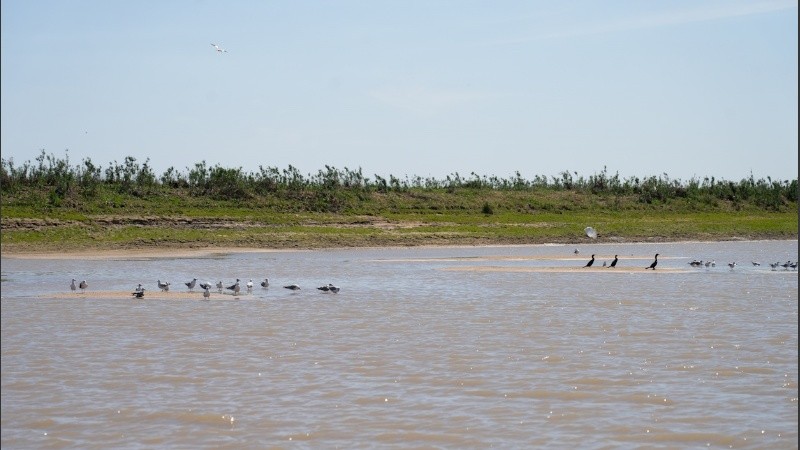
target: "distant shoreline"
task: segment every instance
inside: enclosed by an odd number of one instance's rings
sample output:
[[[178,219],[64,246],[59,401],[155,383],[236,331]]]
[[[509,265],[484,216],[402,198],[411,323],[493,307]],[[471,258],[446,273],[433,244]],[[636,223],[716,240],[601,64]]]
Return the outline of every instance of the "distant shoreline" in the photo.
[[[3,248],[0,254],[7,259],[46,259],[61,260],[77,258],[84,260],[125,259],[200,258],[231,254],[343,250],[352,249],[431,248],[470,248],[493,247],[584,246],[601,246],[671,243],[691,243],[735,241],[739,242],[776,241],[796,242],[798,238],[749,238],[732,237],[724,239],[668,239],[633,241],[621,240],[613,241],[587,240],[564,242],[513,243],[449,244],[440,244],[420,243],[416,245],[339,246],[335,247],[283,248],[233,247],[217,247],[213,246],[199,247],[191,247],[171,246],[159,248],[128,248],[108,249],[96,248],[55,250],[39,248]]]

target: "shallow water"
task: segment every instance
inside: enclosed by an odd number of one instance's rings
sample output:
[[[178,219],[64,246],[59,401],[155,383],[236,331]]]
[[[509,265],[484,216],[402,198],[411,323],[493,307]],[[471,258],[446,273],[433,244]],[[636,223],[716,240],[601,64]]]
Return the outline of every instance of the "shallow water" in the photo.
[[[2,448],[11,448],[408,448],[798,448],[798,272],[769,268],[767,262],[797,260],[797,241],[754,242],[582,245],[576,257],[571,246],[552,245],[508,247],[372,249],[225,254],[212,257],[123,260],[54,260],[2,259]],[[171,282],[173,291],[186,292],[185,281],[254,280],[253,294],[224,295],[205,301],[201,294],[182,300],[118,298],[101,292],[130,291],[140,282],[155,293],[157,279]],[[620,254],[620,270],[524,272],[518,268],[574,268],[584,265],[591,253],[597,253],[596,267]],[[90,281],[86,294],[69,292],[71,278]],[[693,259],[716,259],[716,267],[695,269],[686,264]],[[339,294],[323,293],[314,288],[330,282],[342,287]],[[661,254],[656,272],[644,270],[656,252]],[[296,282],[304,289],[294,293],[280,286]],[[267,290],[257,285],[266,276],[272,283]]]

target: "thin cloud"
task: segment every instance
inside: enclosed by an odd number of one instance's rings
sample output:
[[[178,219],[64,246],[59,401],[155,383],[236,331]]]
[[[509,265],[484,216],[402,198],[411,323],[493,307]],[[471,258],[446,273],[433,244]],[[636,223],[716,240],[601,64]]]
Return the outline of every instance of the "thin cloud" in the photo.
[[[576,37],[673,26],[685,24],[712,21],[738,17],[762,14],[798,8],[797,0],[769,0],[756,2],[725,2],[714,5],[705,5],[689,9],[666,11],[649,15],[624,18],[595,24],[589,23],[566,25],[562,24],[557,31],[544,31],[536,35],[500,41],[495,41],[496,45],[522,43],[543,40]]]

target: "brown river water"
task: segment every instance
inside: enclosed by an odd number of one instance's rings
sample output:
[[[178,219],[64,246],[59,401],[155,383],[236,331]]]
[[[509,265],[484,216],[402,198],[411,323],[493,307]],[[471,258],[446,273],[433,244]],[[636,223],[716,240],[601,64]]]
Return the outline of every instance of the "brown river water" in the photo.
[[[36,258],[2,257],[2,443],[3,449],[304,448],[719,448],[798,449],[798,271],[768,264],[797,260],[797,240],[699,243],[598,244],[564,245],[479,247],[353,249],[285,252],[236,252],[187,257]],[[184,283],[193,279],[228,285],[241,278],[239,296],[226,289],[205,300],[199,287],[190,292]],[[85,292],[69,290],[72,277],[90,283]],[[716,267],[691,267],[692,259],[716,260]],[[336,295],[315,289],[329,282],[341,287]],[[140,282],[147,291],[140,300],[130,294]],[[156,280],[171,282],[169,293],[160,293]],[[659,252],[657,270],[644,270]],[[296,292],[282,287],[295,282],[302,288]],[[603,267],[619,254],[617,268]],[[582,268],[594,252],[595,266]],[[256,286],[248,293],[244,283],[251,279]],[[258,285],[267,276],[269,288]]]

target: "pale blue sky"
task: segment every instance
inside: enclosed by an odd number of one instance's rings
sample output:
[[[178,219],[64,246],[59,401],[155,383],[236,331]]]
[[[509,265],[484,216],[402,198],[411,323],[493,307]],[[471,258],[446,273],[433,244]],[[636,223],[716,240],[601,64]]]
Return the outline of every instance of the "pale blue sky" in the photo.
[[[795,180],[798,173],[798,9],[796,0],[654,1],[453,1],[419,0],[374,1],[2,0],[2,23],[2,157],[20,164],[46,151],[77,165],[86,158],[103,167],[132,155],[142,164],[148,157],[157,176],[171,166],[184,173],[197,162],[258,172],[259,166],[296,167],[305,175],[328,166],[362,168],[364,175],[442,177],[453,173],[508,177],[519,171],[523,177],[555,176],[566,170],[588,176],[606,169],[623,177],[667,174],[674,179],[710,176],[736,181],[748,177]],[[229,52],[217,53],[210,43],[218,44]]]

